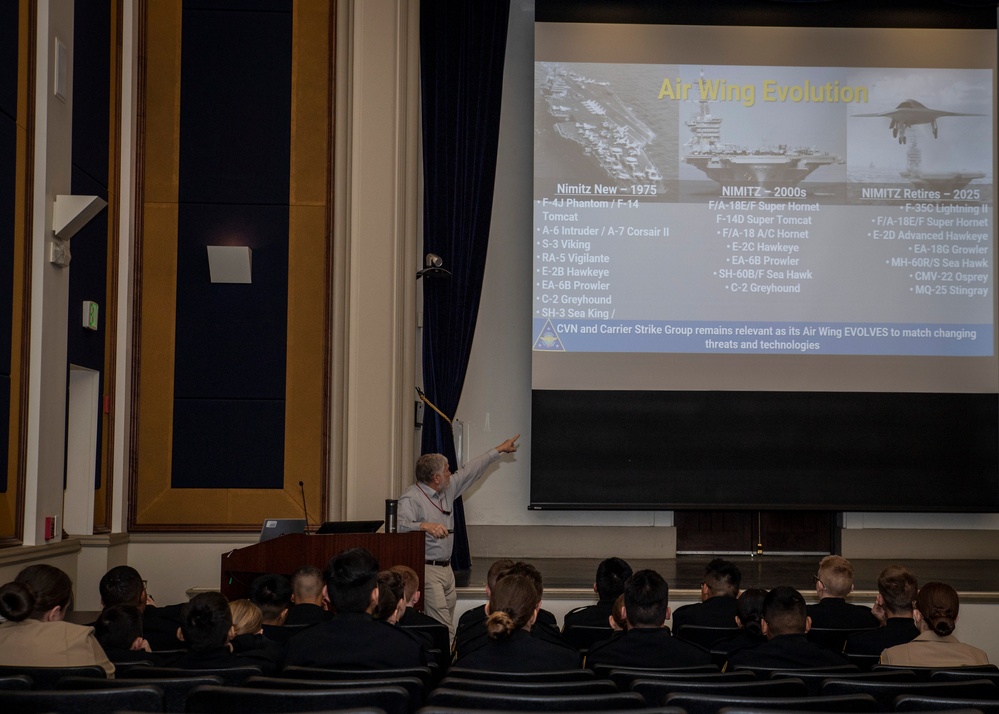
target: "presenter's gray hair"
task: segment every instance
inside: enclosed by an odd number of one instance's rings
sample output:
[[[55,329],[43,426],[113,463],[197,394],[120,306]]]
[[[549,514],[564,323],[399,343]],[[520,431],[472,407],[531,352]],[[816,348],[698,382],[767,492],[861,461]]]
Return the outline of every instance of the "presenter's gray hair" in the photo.
[[[421,455],[416,463],[415,472],[417,481],[424,483],[431,483],[435,475],[447,469],[449,466],[448,460],[442,454],[436,453]]]

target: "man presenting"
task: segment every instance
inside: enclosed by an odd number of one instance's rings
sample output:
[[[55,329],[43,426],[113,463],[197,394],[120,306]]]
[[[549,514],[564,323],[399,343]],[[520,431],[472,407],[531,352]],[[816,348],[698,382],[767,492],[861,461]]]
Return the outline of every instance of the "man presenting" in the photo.
[[[456,604],[455,582],[450,560],[453,546],[453,504],[455,499],[482,477],[489,465],[499,459],[500,454],[517,452],[518,434],[470,462],[455,473],[451,472],[446,458],[440,454],[425,454],[418,459],[415,470],[416,482],[404,491],[398,502],[398,527],[401,532],[422,531],[426,534],[424,602],[425,612],[447,626],[452,640],[454,636],[453,616]]]

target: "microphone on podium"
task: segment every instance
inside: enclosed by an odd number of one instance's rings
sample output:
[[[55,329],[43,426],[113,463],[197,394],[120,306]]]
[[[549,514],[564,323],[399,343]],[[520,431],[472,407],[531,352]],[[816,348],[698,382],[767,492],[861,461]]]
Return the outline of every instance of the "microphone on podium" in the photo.
[[[306,523],[304,532],[309,535],[309,519],[307,511],[307,507],[303,481],[301,479],[298,483],[301,491],[303,512],[304,512]]]

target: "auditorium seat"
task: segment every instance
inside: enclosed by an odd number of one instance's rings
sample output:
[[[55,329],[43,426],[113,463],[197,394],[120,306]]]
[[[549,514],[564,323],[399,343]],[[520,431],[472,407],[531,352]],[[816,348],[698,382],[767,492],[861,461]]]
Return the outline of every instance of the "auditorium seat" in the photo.
[[[159,688],[150,686],[136,686],[118,689],[86,690],[0,691],[0,711],[21,714],[39,714],[47,712],[57,712],[61,714],[93,714],[122,711],[137,712],[164,712],[164,694]]]
[[[892,712],[922,712],[928,714],[935,712],[947,712],[954,714],[972,712],[980,712],[984,714],[999,714],[999,700],[986,700],[927,696],[915,694],[897,696],[893,703]]]
[[[4,677],[16,675],[23,675],[29,677],[33,684],[33,690],[54,690],[57,683],[62,677],[69,676],[91,677],[105,679],[107,674],[102,667],[95,665],[63,667],[0,666],[0,677]]]
[[[434,680],[431,668],[422,666],[409,668],[353,670],[343,669],[334,669],[294,666],[287,666],[279,674],[279,678],[326,680],[365,680],[396,679],[414,677],[421,681],[425,689],[429,690]]]
[[[715,714],[727,708],[743,711],[763,712],[767,711],[851,713],[856,712],[880,712],[879,703],[870,695],[854,695],[830,697],[755,697],[732,695],[714,695],[686,692],[676,692],[667,697],[667,707],[680,707],[689,714]]]
[[[301,690],[341,689],[350,688],[373,688],[396,685],[405,688],[408,692],[411,706],[414,710],[423,704],[427,691],[423,681],[416,677],[399,677],[375,679],[357,678],[348,680],[334,679],[307,678],[297,679],[282,677],[271,677],[255,676],[246,680],[242,686],[252,688],[286,690],[290,689]]]
[[[774,672],[800,672],[827,673],[831,676],[843,673],[859,673],[859,669],[855,665],[845,664],[836,666],[822,667],[790,668],[786,667],[756,667],[741,665],[735,667],[733,671],[750,671],[754,673],[758,679],[763,680],[769,679]]]
[[[243,667],[204,669],[189,669],[169,667],[149,667],[130,669],[122,673],[121,679],[151,679],[168,678],[172,679],[185,678],[196,676],[217,676],[225,686],[238,686],[249,677],[261,675],[263,671],[258,667]]]
[[[823,628],[811,627],[807,632],[806,636],[809,641],[841,653],[844,651],[847,638],[856,633],[868,631],[875,628],[849,629],[837,628]]]
[[[947,681],[955,682],[960,681],[966,681],[974,679],[987,679],[999,686],[999,669],[995,669],[993,665],[989,665],[985,668],[975,667],[948,669],[938,669],[931,672],[929,681],[933,682],[940,681],[942,682]]]
[[[464,708],[441,706],[425,706],[418,710],[415,714],[468,714],[469,710]],[[640,714],[688,714],[680,707],[657,707],[655,708],[644,708],[640,710]],[[581,710],[560,712],[560,714],[585,714],[605,714],[618,714],[621,709],[611,709],[607,710]],[[482,714],[512,714],[521,710],[493,710],[482,711]],[[337,714],[351,714],[347,712],[337,712]]]
[[[547,682],[578,681],[594,678],[594,672],[586,669],[577,669],[542,672],[527,672],[517,673],[470,669],[458,667],[452,667],[448,672],[448,676],[458,677],[464,679],[483,679],[497,681],[530,682]]]
[[[631,667],[625,668],[618,665],[600,664],[589,667],[597,678],[604,679],[608,679],[611,671],[617,669],[626,669],[637,672],[645,671],[651,673],[670,673],[683,674],[706,673],[719,673],[720,669],[713,665],[699,665],[683,667],[669,668],[645,668]]]
[[[944,671],[971,672],[981,672],[988,679],[992,673],[999,672],[999,667],[993,664],[977,665],[972,665],[957,667],[917,667],[898,665],[891,665],[877,664],[872,667],[872,671],[887,671],[908,670],[914,672],[918,681],[928,682],[934,673]]]
[[[440,682],[439,687],[457,690],[479,692],[493,692],[511,694],[523,694],[576,695],[614,693],[619,691],[618,687],[611,681],[594,679],[569,682],[518,682],[468,679],[448,676]]]
[[[187,711],[193,714],[275,714],[286,712],[312,712],[354,709],[382,710],[386,714],[410,714],[409,693],[401,686],[305,690],[273,690],[241,687],[203,686],[194,690],[188,698]]]
[[[730,639],[742,633],[742,629],[736,626],[728,627],[717,627],[688,624],[680,627],[675,634],[678,638],[690,643],[695,644],[709,650],[713,645],[724,640]]]
[[[610,638],[614,634],[614,630],[608,626],[577,625],[568,627],[562,633],[564,638],[582,654],[586,653],[591,645]]]
[[[28,690],[32,689],[33,683],[30,677],[23,675],[7,675],[0,677],[0,690]]]
[[[622,668],[609,671],[609,678],[622,692],[630,689],[631,683],[639,679],[646,679],[670,681],[709,682],[723,683],[757,681],[755,674],[750,671],[678,673],[673,671]]]
[[[983,679],[960,682],[885,682],[874,680],[848,679],[830,679],[823,683],[821,690],[823,696],[867,693],[873,696],[886,711],[890,710],[895,698],[902,695],[915,694],[953,698],[980,699],[996,699],[999,695],[999,691],[993,682]]]
[[[871,655],[845,652],[845,655],[849,663],[855,665],[862,671],[870,671],[874,666],[879,664],[880,660],[880,654]]]
[[[644,708],[647,702],[635,692],[600,694],[572,695],[548,695],[508,694],[488,692],[473,692],[442,688],[437,688],[430,693],[427,700],[428,706],[453,708],[467,710],[528,711],[538,712],[553,711],[582,711],[636,709]]]
[[[641,694],[649,706],[662,706],[667,704],[667,698],[671,693],[682,692],[749,697],[791,697],[802,698],[808,696],[808,689],[801,680],[791,679],[720,683],[712,681],[703,682],[654,680],[650,679],[639,679],[632,683],[631,690]]]
[[[870,672],[838,673],[832,676],[827,672],[807,672],[799,670],[774,671],[771,675],[771,679],[788,678],[797,678],[804,682],[808,688],[810,696],[819,696],[823,682],[832,679],[855,679],[892,682],[910,682],[915,683],[917,680],[915,674],[907,670],[902,670],[891,672]]]
[[[152,686],[162,691],[165,712],[185,712],[188,696],[198,686],[222,684],[222,679],[216,676],[193,673],[191,676],[172,678],[125,679],[102,679],[79,677],[65,677],[58,682],[59,690],[89,690],[130,688],[140,686]]]

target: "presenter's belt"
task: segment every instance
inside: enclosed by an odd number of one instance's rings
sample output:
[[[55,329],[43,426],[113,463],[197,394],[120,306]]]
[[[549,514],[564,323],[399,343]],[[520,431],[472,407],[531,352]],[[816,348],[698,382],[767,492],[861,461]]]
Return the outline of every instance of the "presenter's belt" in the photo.
[[[441,567],[450,567],[451,563],[450,559],[446,560],[426,560],[425,563],[427,565],[431,565]]]

